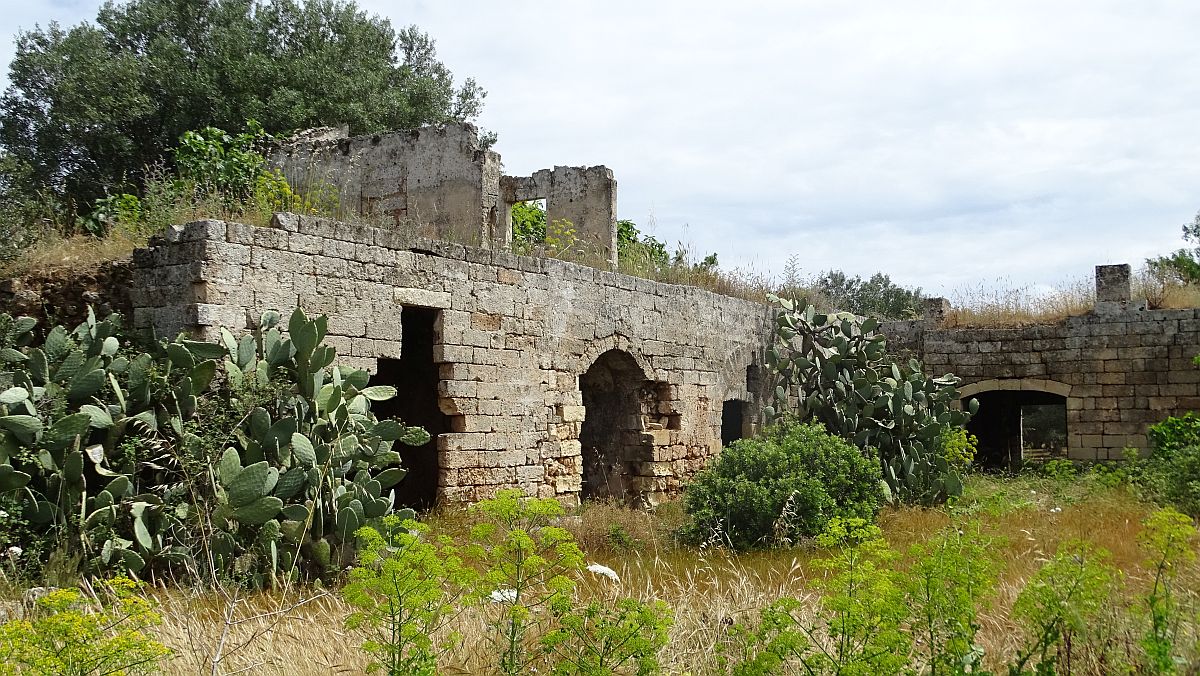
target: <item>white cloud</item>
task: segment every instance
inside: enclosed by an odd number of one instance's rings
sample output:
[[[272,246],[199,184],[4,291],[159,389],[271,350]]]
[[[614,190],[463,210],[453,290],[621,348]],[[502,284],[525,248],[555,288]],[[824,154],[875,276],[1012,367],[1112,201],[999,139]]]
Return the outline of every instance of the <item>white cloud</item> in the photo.
[[[939,292],[1004,276],[1021,285],[1087,274],[1093,264],[1139,260],[1179,245],[1179,226],[1200,207],[1200,79],[1200,47],[1194,37],[1200,6],[1190,2],[916,2],[803,3],[653,2],[415,2],[367,0],[361,4],[401,25],[414,22],[437,38],[441,56],[456,74],[475,76],[490,93],[481,124],[500,133],[498,148],[512,174],[557,164],[608,164],[620,180],[620,214],[644,224],[653,213],[658,236],[670,240],[686,236],[699,252],[718,251],[724,264],[779,270],[792,253],[809,272],[835,267],[863,275],[882,269],[895,279]],[[70,22],[94,16],[96,3],[50,4],[44,0],[21,4],[8,14],[19,27],[56,18]]]

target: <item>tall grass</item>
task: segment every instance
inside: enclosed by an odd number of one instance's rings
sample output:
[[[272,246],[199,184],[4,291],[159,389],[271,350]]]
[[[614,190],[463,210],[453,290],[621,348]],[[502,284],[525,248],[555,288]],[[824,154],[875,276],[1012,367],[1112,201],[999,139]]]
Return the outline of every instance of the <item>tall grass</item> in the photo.
[[[974,286],[959,288],[950,295],[951,311],[944,320],[947,326],[970,326],[974,327],[1011,326],[1052,323],[1089,312],[1095,305],[1094,286],[1087,277],[1067,280],[1051,288],[1033,286],[1015,287],[1008,280],[998,280],[992,284],[980,283]]]
[[[801,599],[815,614],[819,597],[812,583],[827,573],[813,562],[825,553],[806,544],[793,549],[734,554],[720,549],[694,549],[678,546],[671,534],[682,518],[678,505],[668,504],[648,513],[609,503],[586,505],[576,518],[563,519],[592,561],[611,566],[621,578],[619,587],[599,576],[582,580],[579,590],[583,600],[610,600],[617,595],[668,602],[676,615],[668,644],[660,657],[665,673],[710,674],[732,624],[754,618],[760,609],[784,595]],[[980,519],[1002,564],[997,591],[980,616],[979,642],[987,650],[987,666],[998,670],[1022,639],[1021,629],[1011,616],[1014,600],[1037,569],[1066,541],[1081,538],[1107,550],[1125,578],[1124,597],[1113,599],[1114,608],[1104,627],[1097,627],[1111,646],[1135,652],[1141,629],[1138,597],[1145,593],[1153,576],[1136,544],[1141,522],[1153,508],[1122,489],[1105,487],[1085,476],[1066,481],[1029,476],[1003,478],[971,477],[962,501],[946,509],[899,508],[885,510],[878,520],[891,547],[902,554],[896,566],[908,566],[905,554],[911,545],[924,542],[954,519]],[[177,651],[165,673],[347,674],[363,672],[367,660],[356,648],[363,638],[342,625],[350,609],[335,593],[318,587],[241,597],[168,588],[157,592],[165,620],[155,635]],[[445,631],[461,632],[463,640],[448,659],[444,674],[485,673],[494,662],[485,637],[494,608],[480,607],[464,610]],[[461,538],[473,524],[471,512],[451,507],[429,516],[434,532]],[[1107,674],[1099,646],[1080,645],[1074,674]],[[1200,590],[1200,575],[1195,567],[1185,572],[1180,588]],[[220,653],[220,664],[214,670],[212,658]]]
[[[950,295],[951,311],[946,317],[945,325],[951,327],[1015,327],[1039,324],[1050,324],[1093,311],[1096,302],[1094,280],[1089,275],[1065,280],[1051,287],[1032,285],[1016,287],[1006,280],[998,280],[992,284],[983,283],[958,289]],[[1135,303],[1143,301],[1149,309],[1176,309],[1200,307],[1200,286],[1156,273],[1146,267],[1135,271],[1131,281],[1131,298]]]

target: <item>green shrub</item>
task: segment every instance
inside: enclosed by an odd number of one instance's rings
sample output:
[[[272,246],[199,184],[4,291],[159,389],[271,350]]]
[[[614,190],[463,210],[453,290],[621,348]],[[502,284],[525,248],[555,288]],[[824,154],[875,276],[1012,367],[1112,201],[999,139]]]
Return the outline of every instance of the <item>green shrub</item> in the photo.
[[[1078,469],[1072,461],[1060,458],[1056,458],[1047,461],[1040,466],[1038,470],[1041,475],[1058,483],[1062,484],[1069,483],[1078,477]]]
[[[1149,428],[1148,437],[1152,446],[1151,456],[1140,463],[1137,474],[1137,483],[1151,497],[1159,501],[1171,504],[1184,513],[1194,516],[1200,516],[1200,417],[1193,412],[1180,417],[1171,417]]]
[[[108,674],[148,674],[157,672],[158,663],[171,653],[163,644],[150,638],[145,631],[161,622],[154,604],[138,593],[139,584],[125,578],[118,578],[98,586],[94,598],[85,597],[78,589],[58,589],[37,600],[32,618],[11,620],[0,626],[0,653],[5,657],[0,669],[1,674],[28,674],[40,676],[100,676]]]
[[[1200,445],[1200,415],[1192,411],[1182,416],[1176,417],[1169,417],[1162,422],[1149,427],[1147,436],[1155,455],[1166,457],[1172,457],[1189,447]]]
[[[938,454],[945,459],[951,468],[961,474],[966,473],[972,464],[978,451],[978,438],[963,428],[946,427],[942,431],[937,442]]]
[[[716,541],[739,550],[788,543],[821,533],[832,517],[874,518],[880,499],[880,472],[878,460],[828,432],[821,425],[786,422],[768,430],[759,438],[738,440],[725,449],[712,465],[698,474],[685,490],[684,505],[690,519],[679,532],[686,541],[698,543]]]

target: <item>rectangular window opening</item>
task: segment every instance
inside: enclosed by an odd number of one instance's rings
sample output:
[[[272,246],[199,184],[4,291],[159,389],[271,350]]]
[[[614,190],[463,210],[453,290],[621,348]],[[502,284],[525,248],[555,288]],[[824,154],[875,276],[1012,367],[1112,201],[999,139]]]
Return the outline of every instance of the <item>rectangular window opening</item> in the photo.
[[[439,469],[436,440],[439,435],[449,431],[449,417],[442,413],[438,404],[439,368],[433,357],[439,309],[404,306],[401,311],[402,332],[401,355],[399,359],[380,359],[371,384],[394,386],[399,393],[394,399],[374,403],[373,409],[379,419],[397,418],[407,425],[423,427],[431,436],[430,442],[420,447],[408,446],[397,442],[393,448],[401,455],[402,465],[409,473],[396,487],[396,505],[424,510],[432,508],[436,499],[439,480]]]

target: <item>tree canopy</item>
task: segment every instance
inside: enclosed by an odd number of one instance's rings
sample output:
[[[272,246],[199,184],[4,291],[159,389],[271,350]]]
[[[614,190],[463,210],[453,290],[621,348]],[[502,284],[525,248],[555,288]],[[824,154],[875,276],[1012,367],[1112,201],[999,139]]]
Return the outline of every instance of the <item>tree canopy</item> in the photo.
[[[887,274],[877,273],[865,280],[859,276],[849,277],[842,271],[828,271],[815,280],[814,289],[825,297],[832,308],[861,315],[887,319],[907,318],[919,315],[922,297],[920,288],[908,289],[895,284]]]
[[[0,101],[0,147],[34,189],[47,188],[82,205],[109,190],[139,182],[145,167],[162,159],[185,131],[211,126],[238,130],[253,118],[270,134],[318,126],[348,124],[353,134],[472,119],[480,112],[485,93],[471,78],[457,86],[449,69],[437,59],[434,40],[414,26],[396,31],[388,20],[365,13],[352,2],[331,0],[133,0],[119,5],[110,1],[100,8],[96,21],[65,29],[56,24],[18,34],[16,55],[9,67],[10,85]]]
[[[1185,283],[1191,283],[1200,282],[1200,213],[1197,213],[1193,221],[1183,224],[1182,229],[1184,241],[1191,244],[1194,248],[1182,248],[1167,256],[1162,256],[1147,260],[1147,264],[1151,270],[1165,276],[1172,276]]]

